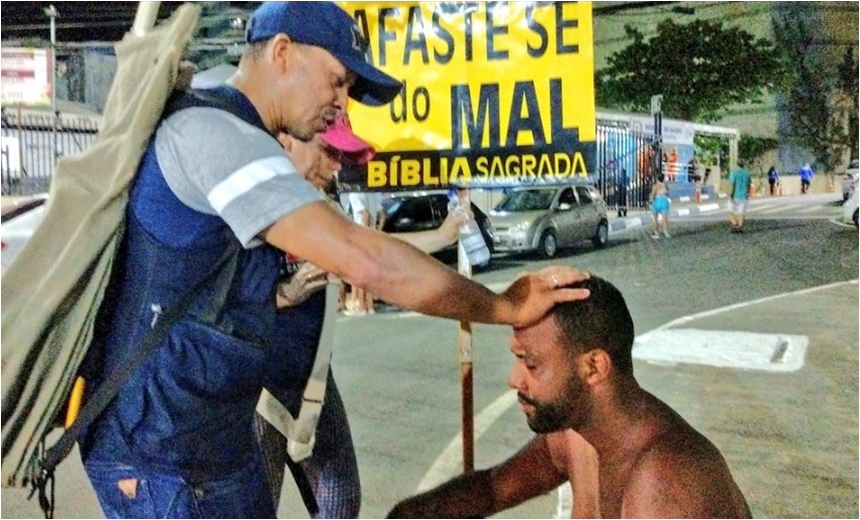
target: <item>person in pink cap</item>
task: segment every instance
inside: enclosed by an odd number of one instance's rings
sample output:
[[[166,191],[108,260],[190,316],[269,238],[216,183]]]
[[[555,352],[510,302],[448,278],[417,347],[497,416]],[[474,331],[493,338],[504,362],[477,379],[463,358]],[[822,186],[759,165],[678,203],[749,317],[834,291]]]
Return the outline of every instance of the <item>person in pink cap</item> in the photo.
[[[361,165],[367,164],[375,155],[375,150],[373,146],[358,136],[354,133],[348,116],[345,112],[339,112],[335,117],[334,121],[329,125],[325,132],[318,134],[318,138],[333,149],[341,153],[354,163]]]
[[[325,132],[319,134],[319,140],[357,164],[366,164],[376,152],[373,147],[355,134],[352,130],[348,115],[344,112],[340,112]],[[357,224],[375,229],[381,229],[384,222],[384,213],[382,209],[379,194],[371,192],[347,193],[345,199],[349,203],[343,206],[350,213]],[[373,295],[360,287],[352,284],[349,298],[344,303],[344,313],[348,315],[361,315],[374,312]]]
[[[309,457],[294,461],[288,449],[288,440],[279,430],[259,414],[255,417],[255,427],[266,463],[273,499],[277,509],[286,466],[290,469],[312,518],[357,518],[360,510],[361,492],[356,456],[345,409],[330,368],[326,378],[323,405],[316,428],[315,441]],[[277,137],[299,172],[315,187],[322,190],[334,182],[336,173],[348,162],[363,164],[371,160],[375,152],[371,145],[353,133],[347,114],[339,114],[325,132],[318,134],[310,141],[304,142],[283,133]],[[316,312],[325,298],[324,288],[329,284],[327,273],[311,263],[286,253],[286,264],[278,289],[278,306],[287,312],[292,325],[304,324],[310,332],[299,336],[308,340],[301,346],[290,340],[284,345],[303,356],[311,356],[318,349],[320,324],[315,320],[333,317],[333,309],[326,309],[324,316]],[[457,240],[463,217],[452,213],[439,229],[434,230],[393,235],[428,253],[439,250]],[[273,392],[280,402],[289,403],[297,401],[300,397],[295,389],[291,391]]]

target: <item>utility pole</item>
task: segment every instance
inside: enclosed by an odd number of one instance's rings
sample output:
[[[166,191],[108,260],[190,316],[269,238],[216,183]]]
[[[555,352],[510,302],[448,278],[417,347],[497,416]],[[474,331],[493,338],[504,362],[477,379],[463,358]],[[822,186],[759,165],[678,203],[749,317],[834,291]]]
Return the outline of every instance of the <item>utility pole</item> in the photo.
[[[661,173],[663,165],[662,160],[662,105],[663,95],[655,95],[651,97],[651,113],[654,119],[655,149],[654,162],[655,160],[655,177]]]
[[[52,133],[53,141],[53,150],[55,165],[59,156],[59,152],[57,142],[57,129],[59,121],[59,114],[56,103],[56,93],[57,89],[56,80],[56,18],[60,15],[54,6],[50,5],[49,7],[44,9],[44,13],[50,20],[50,38],[51,60],[51,75],[50,79],[51,85],[51,106],[53,117]]]

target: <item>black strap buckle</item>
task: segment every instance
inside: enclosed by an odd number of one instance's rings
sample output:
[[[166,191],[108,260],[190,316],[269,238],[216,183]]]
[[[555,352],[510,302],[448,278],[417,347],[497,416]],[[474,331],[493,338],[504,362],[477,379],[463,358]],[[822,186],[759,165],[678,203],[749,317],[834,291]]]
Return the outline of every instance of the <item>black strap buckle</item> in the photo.
[[[31,490],[27,498],[29,501],[33,496],[38,490],[39,495],[38,500],[41,508],[47,519],[52,519],[54,514],[55,496],[55,489],[54,466],[48,466],[48,450],[46,450],[45,441],[43,437],[37,445],[37,452],[32,463],[36,466],[32,470],[38,469],[38,473],[30,479]]]
[[[46,519],[52,519],[54,514],[55,498],[55,478],[53,470],[46,469],[42,469],[37,477],[32,479],[32,488],[27,500],[32,499],[33,495],[38,491],[38,499],[40,507],[43,511]]]

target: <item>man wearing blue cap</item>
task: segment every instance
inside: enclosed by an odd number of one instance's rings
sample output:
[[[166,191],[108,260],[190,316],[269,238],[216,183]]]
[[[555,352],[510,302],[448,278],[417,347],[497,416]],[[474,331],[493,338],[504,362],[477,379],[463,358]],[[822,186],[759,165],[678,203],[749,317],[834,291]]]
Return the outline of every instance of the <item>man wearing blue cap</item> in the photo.
[[[274,518],[275,510],[253,429],[254,412],[267,373],[280,363],[285,386],[302,387],[309,375],[311,363],[270,357],[271,346],[281,342],[284,334],[316,333],[284,327],[275,303],[281,251],[288,251],[343,279],[362,286],[394,304],[426,314],[466,321],[524,326],[541,318],[556,302],[587,297],[588,291],[558,288],[588,276],[576,270],[557,266],[521,278],[501,295],[467,279],[404,242],[356,225],[327,203],[324,198],[296,169],[275,137],[281,131],[306,141],[328,128],[347,96],[369,105],[387,104],[402,86],[366,61],[365,44],[355,22],[344,10],[329,2],[264,3],[252,16],[247,33],[248,45],[228,86],[184,92],[171,99],[141,161],[129,197],[123,239],[86,365],[89,395],[129,364],[143,338],[157,338],[157,349],[131,373],[80,443],[85,468],[107,517]]]

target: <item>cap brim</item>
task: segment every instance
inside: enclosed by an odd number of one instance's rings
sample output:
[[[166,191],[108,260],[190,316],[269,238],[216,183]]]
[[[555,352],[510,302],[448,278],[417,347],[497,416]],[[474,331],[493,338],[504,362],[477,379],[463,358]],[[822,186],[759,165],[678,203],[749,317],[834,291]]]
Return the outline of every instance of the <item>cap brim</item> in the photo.
[[[375,155],[375,150],[372,148],[368,148],[352,153],[345,153],[344,155],[353,162],[358,165],[364,165],[368,163],[372,160]]]
[[[343,129],[321,132],[319,136],[322,141],[336,149],[346,153],[353,153],[362,152],[368,149],[372,149],[371,145],[357,136],[353,132]]]
[[[365,61],[352,55],[346,55],[335,53],[335,57],[349,70],[355,73],[357,77],[355,82],[349,92],[349,96],[363,104],[377,106],[389,103],[402,90],[402,83],[381,71]]]
[[[375,156],[375,149],[368,143],[357,136],[350,130],[339,129],[334,131],[329,131],[318,134],[320,139],[325,143],[335,149],[340,151],[349,159],[353,162],[360,165],[368,163]]]

